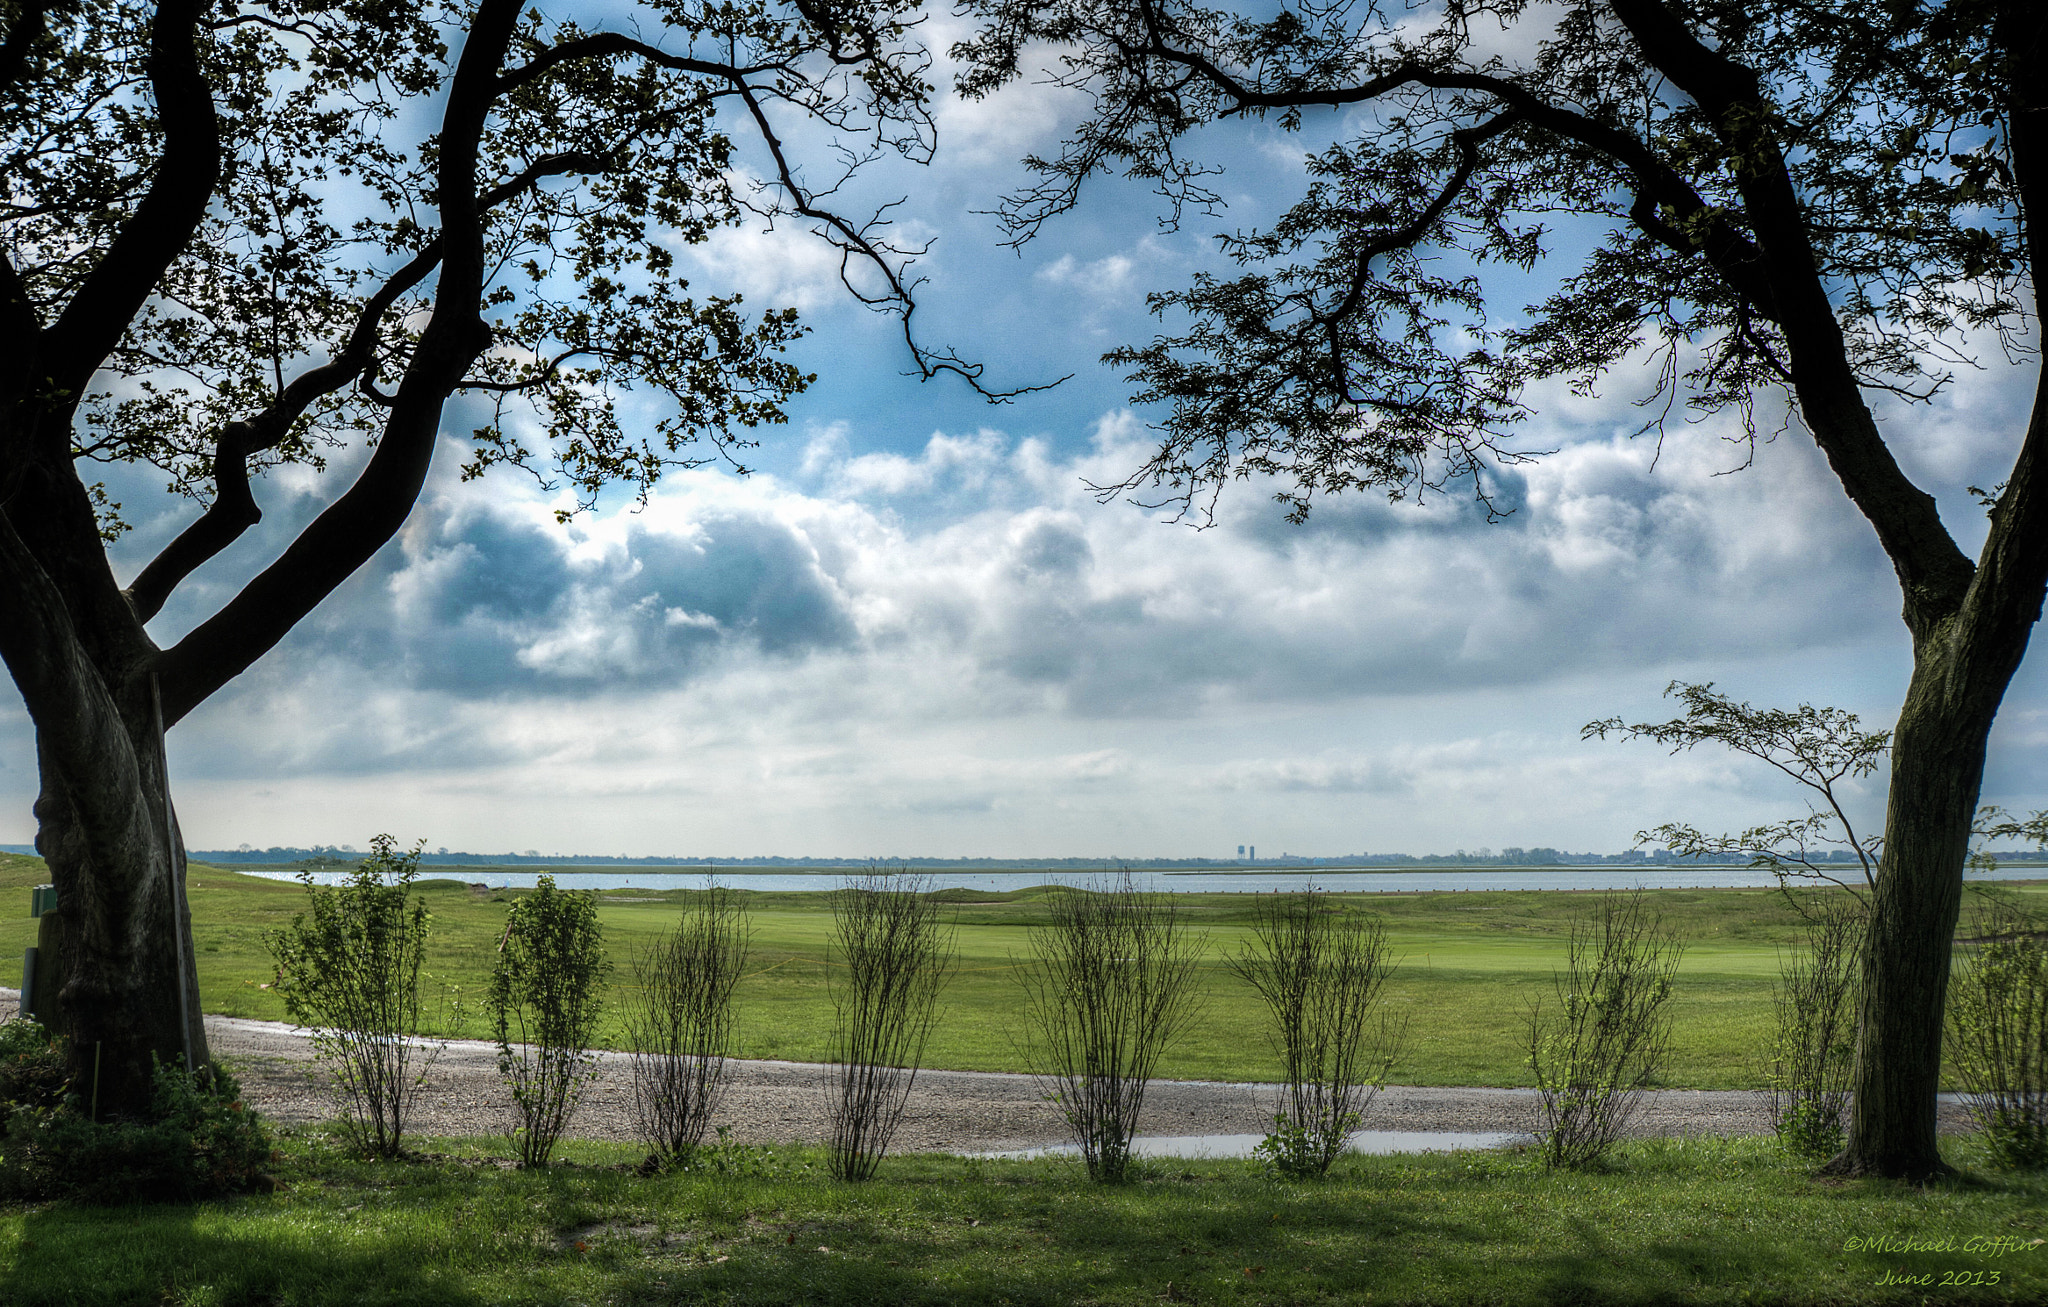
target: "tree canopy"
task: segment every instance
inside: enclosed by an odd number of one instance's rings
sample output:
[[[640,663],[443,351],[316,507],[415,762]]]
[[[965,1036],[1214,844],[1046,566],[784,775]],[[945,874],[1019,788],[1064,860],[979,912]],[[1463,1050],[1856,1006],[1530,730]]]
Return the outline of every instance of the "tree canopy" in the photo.
[[[162,733],[259,658],[396,533],[424,485],[451,398],[468,427],[464,477],[513,468],[589,499],[613,484],[643,495],[665,471],[721,458],[740,467],[753,434],[812,380],[786,353],[804,331],[792,310],[688,285],[678,253],[730,223],[766,222],[807,228],[839,250],[848,291],[900,321],[915,372],[952,373],[991,399],[976,366],[916,340],[914,247],[892,239],[888,213],[847,214],[830,198],[851,172],[884,159],[927,161],[933,147],[928,59],[903,0],[662,0],[583,12],[513,0],[0,0],[0,340],[0,649],[36,727],[43,783],[38,843],[58,883],[67,972],[59,1005],[77,1046],[106,1045],[117,1108],[144,1093],[151,1056],[201,1055],[178,836],[162,751]],[[261,520],[256,481],[283,466],[346,474],[325,507],[246,583],[166,648],[147,632],[174,592]],[[105,551],[125,526],[95,467],[148,465],[194,504],[190,524],[123,586]]]
[[[1119,171],[1157,186],[1169,225],[1221,207],[1220,166],[1204,157],[1202,128],[1250,118],[1311,138],[1300,199],[1268,227],[1218,237],[1239,270],[1152,295],[1164,332],[1110,353],[1158,416],[1156,449],[1127,479],[1102,489],[1204,516],[1231,479],[1267,479],[1298,519],[1323,495],[1364,489],[1399,498],[1459,484],[1489,503],[1500,468],[1541,454],[1518,433],[1534,383],[1633,386],[1659,439],[1670,416],[1723,416],[1747,450],[1795,421],[1815,442],[1896,569],[1915,666],[1891,748],[1891,786],[1864,988],[1855,1128],[1837,1170],[1919,1176],[1941,1170],[1933,1125],[1948,956],[1992,720],[2024,652],[2048,582],[2048,500],[2041,488],[2043,409],[2010,435],[2010,476],[1974,494],[1991,516],[1986,543],[1972,561],[1896,454],[1899,405],[1932,400],[1966,367],[2037,368],[2037,292],[2048,249],[2030,217],[2048,206],[2048,9],[2026,0],[1440,0],[1410,7],[1371,0],[1291,0],[1232,9],[1178,0],[965,0],[978,30],[955,48],[970,96],[1034,75],[1088,93],[1093,111],[1000,212],[1017,242],[1078,203],[1091,176]],[[1505,292],[1541,270],[1537,302]]]
[[[1332,140],[1307,154],[1304,196],[1268,229],[1221,234],[1222,249],[1245,270],[1154,295],[1154,308],[1181,329],[1110,355],[1165,412],[1160,452],[1131,484],[1199,498],[1232,475],[1274,473],[1299,512],[1318,494],[1365,487],[1398,495],[1468,477],[1484,492],[1489,466],[1527,456],[1514,431],[1530,381],[1559,377],[1588,390],[1625,364],[1649,362],[1646,427],[1682,405],[1694,415],[1734,408],[1754,438],[1759,410],[1794,385],[1794,367],[1838,355],[1834,385],[1927,397],[1988,342],[2021,351],[2028,334],[2026,263],[2003,88],[2013,71],[1993,28],[2021,23],[2012,5],[1607,2],[1283,5],[1250,13],[1156,0],[972,0],[984,28],[954,53],[973,62],[962,89],[976,95],[1037,72],[1096,95],[1096,111],[1000,212],[1019,242],[1078,201],[1088,177],[1119,169],[1155,183],[1173,221],[1220,207],[1215,168],[1199,156],[1198,127],[1261,117],[1289,133]],[[1541,302],[1500,304],[1490,268],[1528,269],[1553,257],[1571,260]],[[1855,494],[1917,500],[1889,460],[1863,449]]]

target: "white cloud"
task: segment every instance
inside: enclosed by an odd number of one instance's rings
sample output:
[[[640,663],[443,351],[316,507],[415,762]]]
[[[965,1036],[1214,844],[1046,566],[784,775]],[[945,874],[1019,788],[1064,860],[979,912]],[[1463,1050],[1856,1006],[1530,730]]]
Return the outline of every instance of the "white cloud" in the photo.
[[[1077,262],[1071,254],[1063,254],[1053,262],[1038,270],[1034,275],[1036,279],[1050,284],[1079,289],[1089,294],[1104,297],[1114,297],[1127,291],[1133,283],[1134,261],[1129,255],[1115,254],[1083,263]]]
[[[718,228],[701,244],[683,246],[676,252],[697,271],[693,281],[701,281],[706,294],[725,294],[737,290],[758,311],[791,306],[808,315],[840,304],[847,296],[840,279],[840,252],[796,221],[786,221],[771,229],[751,220],[744,226]],[[857,281],[865,269],[853,269]]]
[[[956,489],[974,489],[983,485],[1001,460],[1005,441],[999,433],[984,429],[971,436],[955,437],[939,431],[932,434],[919,457],[912,459],[896,453],[876,453],[842,457],[834,462],[832,484],[839,493],[856,498],[875,496],[887,497],[928,492],[944,483]],[[807,453],[806,470],[816,470],[824,458],[812,461]]]
[[[851,452],[838,428],[814,431],[798,482],[701,470],[665,480],[642,510],[603,513],[560,531],[538,492],[458,486],[423,506],[386,581],[359,589],[324,634],[305,633],[181,730],[181,765],[229,790],[236,775],[294,795],[315,777],[408,777],[407,792],[527,794],[640,832],[638,848],[707,848],[634,808],[688,806],[700,836],[792,852],[873,848],[890,830],[921,831],[959,851],[1185,850],[1269,817],[1337,849],[1445,844],[1417,834],[1449,812],[1487,812],[1486,842],[1583,846],[1588,821],[1614,840],[1686,807],[1621,749],[1578,744],[1576,725],[1611,711],[1654,711],[1662,681],[1698,668],[1815,658],[1889,634],[1889,583],[1858,522],[1830,499],[1816,456],[1791,444],[1769,451],[1770,475],[1718,477],[1714,441],[1673,443],[1653,471],[1650,442],[1591,439],[1517,473],[1518,512],[1496,525],[1451,497],[1415,509],[1353,498],[1322,505],[1304,528],[1285,525],[1254,484],[1232,493],[1219,526],[1199,533],[1096,498],[1085,486],[1135,465],[1147,435],[1131,414],[1111,412],[1076,454],[989,430],[931,436],[916,456]],[[1651,768],[1669,774],[1755,802],[1735,771],[1688,759]],[[1502,732],[1483,718],[1552,702],[1549,724]],[[387,631],[374,658],[337,641],[342,630]],[[1453,738],[1431,746],[1401,736],[1437,714]],[[905,519],[894,508],[907,500],[948,502],[948,512]],[[575,838],[527,831],[514,842],[569,846]],[[334,701],[361,705],[337,722]]]
[[[1030,153],[1045,153],[1055,148],[1060,135],[1084,114],[1089,103],[1085,94],[1050,84],[1042,78],[1033,77],[1012,83],[984,99],[975,102],[950,93],[941,98],[935,115],[939,143],[950,165],[965,167],[1008,166]]]

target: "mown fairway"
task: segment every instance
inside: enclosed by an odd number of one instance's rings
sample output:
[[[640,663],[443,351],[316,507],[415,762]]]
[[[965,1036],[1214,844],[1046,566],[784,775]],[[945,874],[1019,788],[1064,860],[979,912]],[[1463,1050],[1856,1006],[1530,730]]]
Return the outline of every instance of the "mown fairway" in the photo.
[[[1401,967],[1387,990],[1392,1009],[1410,1017],[1408,1048],[1392,1074],[1401,1083],[1428,1085],[1520,1085],[1530,1083],[1522,1061],[1529,1003],[1547,995],[1574,915],[1596,907],[1597,894],[1557,892],[1348,895],[1345,902],[1383,915]],[[1689,942],[1675,1003],[1676,1035],[1667,1084],[1700,1088],[1737,1088],[1757,1085],[1757,1058],[1770,1030],[1770,996],[1781,948],[1795,938],[1797,917],[1773,890],[1657,891],[1654,904]],[[926,1062],[940,1068],[1021,1070],[1019,962],[1029,955],[1029,929],[1043,919],[1043,894],[953,891],[960,959]],[[746,892],[754,932],[752,958],[738,998],[743,1055],[798,1060],[822,1059],[830,1014],[826,953],[832,921],[823,894]],[[303,909],[305,891],[298,884],[194,866],[189,886],[203,995],[208,1012],[282,1020],[263,937]],[[1163,1073],[1174,1078],[1261,1080],[1275,1075],[1261,1008],[1224,963],[1248,936],[1252,895],[1189,895],[1179,900],[1205,945],[1206,1020],[1164,1063]],[[471,1009],[466,1028],[444,1014],[445,1033],[485,1034],[475,1009],[513,890],[479,894],[457,880],[435,880],[419,886],[435,915],[430,970]],[[614,995],[624,997],[634,951],[674,923],[691,889],[656,892],[637,887],[598,896],[614,963]],[[27,887],[46,879],[39,859],[0,854],[0,891],[13,906],[0,921],[0,956],[15,960],[31,939]],[[2048,906],[2048,886],[2028,886],[2019,892]]]

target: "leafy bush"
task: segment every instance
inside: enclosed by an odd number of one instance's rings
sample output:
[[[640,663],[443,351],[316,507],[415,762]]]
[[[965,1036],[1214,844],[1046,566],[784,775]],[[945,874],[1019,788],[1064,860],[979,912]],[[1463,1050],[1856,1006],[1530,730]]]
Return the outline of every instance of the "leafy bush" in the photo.
[[[1982,1131],[1994,1162],[2009,1169],[2048,1166],[2048,956],[2036,918],[2009,896],[1985,892],[1975,923],[1975,941],[1952,980],[1948,1004],[1948,1054],[1962,1084],[1968,1111]]]
[[[674,931],[639,956],[634,967],[638,983],[627,1014],[637,1115],[656,1166],[668,1166],[687,1158],[701,1143],[730,1077],[729,1059],[733,1046],[732,993],[745,965],[748,949],[747,914],[729,890],[713,885],[696,898]]]
[[[68,1068],[63,1041],[31,1018],[21,1017],[0,1026],[0,1129],[4,1129],[17,1112],[46,1113],[61,1107],[69,1090]]]
[[[1639,892],[1605,896],[1597,913],[1573,922],[1565,968],[1554,980],[1557,1008],[1548,1009],[1540,998],[1531,1005],[1528,1027],[1530,1058],[1547,1122],[1540,1141],[1547,1166],[1578,1169],[1595,1163],[1624,1131],[1668,1049],[1671,1018],[1666,1006],[1684,945],[1645,904]]]
[[[1348,913],[1312,886],[1306,893],[1264,898],[1254,912],[1254,937],[1231,963],[1236,974],[1260,993],[1277,1027],[1272,1038],[1283,1064],[1280,1109],[1274,1116],[1275,1129],[1254,1152],[1284,1177],[1307,1178],[1324,1175],[1341,1152],[1385,1078],[1406,1028],[1383,1017],[1374,1022],[1373,1010],[1391,970],[1383,928],[1376,918]]]
[[[827,1084],[830,1118],[827,1142],[828,1166],[835,1179],[852,1182],[871,1178],[879,1167],[914,1082],[953,955],[952,941],[940,922],[941,904],[926,896],[927,880],[870,870],[838,890],[833,899],[834,935],[840,967],[833,970],[832,995],[835,1019]]]
[[[17,1201],[68,1198],[87,1203],[180,1202],[274,1187],[265,1169],[273,1157],[272,1146],[258,1117],[243,1106],[235,1079],[219,1068],[203,1068],[195,1074],[160,1064],[154,1070],[152,1103],[146,1120],[94,1122],[78,1110],[76,1099],[62,1108],[15,1111],[0,1142],[0,1195]]]
[[[273,933],[265,940],[277,965],[277,990],[292,1021],[312,1030],[312,1044],[334,1074],[344,1128],[352,1144],[367,1155],[389,1157],[399,1154],[407,1114],[441,1046],[420,1044],[420,982],[431,918],[423,901],[409,897],[418,869],[418,851],[397,854],[390,835],[373,838],[373,852],[339,888],[315,885],[311,870],[300,873],[309,895],[310,914],[298,914],[287,929]]]
[[[1050,924],[1032,931],[1032,957],[1021,973],[1027,992],[1028,1052],[1035,1077],[1060,1110],[1092,1181],[1120,1184],[1131,1177],[1131,1146],[1146,1089],[1162,1053],[1190,1024],[1201,1008],[1193,982],[1198,949],[1174,903],[1163,895],[1140,891],[1127,869],[1103,891],[1058,888],[1047,901]]]
[[[513,1136],[523,1167],[544,1166],[579,1101],[583,1085],[594,1076],[595,1056],[588,1051],[602,1007],[602,988],[609,969],[592,895],[558,890],[552,876],[541,875],[533,892],[514,899],[494,967],[487,1000],[499,1049],[499,1070],[510,1086],[521,1123]]]
[[[1781,1142],[1795,1155],[1818,1159],[1834,1155],[1843,1145],[1852,1076],[1856,1029],[1857,966],[1868,915],[1861,900],[1837,893],[1812,901],[1795,900],[1805,918],[1805,939],[1799,949],[1781,958],[1781,976],[1773,997],[1776,1032],[1765,1071],[1774,1127]]]

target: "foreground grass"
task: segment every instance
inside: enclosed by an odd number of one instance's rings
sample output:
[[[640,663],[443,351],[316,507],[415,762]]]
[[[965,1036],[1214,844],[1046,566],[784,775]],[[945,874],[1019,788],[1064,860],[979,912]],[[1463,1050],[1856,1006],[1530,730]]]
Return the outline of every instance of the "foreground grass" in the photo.
[[[2038,1302],[2048,1298],[2048,1178],[1972,1176],[1924,1190],[1880,1182],[1817,1182],[1760,1140],[1655,1142],[1628,1147],[1603,1175],[1550,1175],[1530,1155],[1482,1154],[1349,1159],[1323,1184],[1276,1183],[1243,1162],[1158,1163],[1142,1182],[1113,1190],[1088,1185],[1071,1163],[891,1158],[878,1182],[848,1187],[821,1180],[821,1158],[802,1150],[741,1155],[743,1173],[637,1177],[625,1149],[584,1143],[563,1150],[578,1163],[527,1174],[500,1167],[488,1145],[441,1140],[435,1161],[372,1165],[340,1158],[319,1135],[287,1139],[281,1193],[192,1207],[0,1209],[0,1302],[34,1304],[717,1303],[725,1304],[1584,1303],[1888,1303],[1906,1301]],[[1942,1251],[1883,1251],[1883,1240],[1912,1240]],[[1977,1160],[1966,1142],[1955,1160]]]
[[[1349,905],[1381,915],[1400,966],[1384,995],[1390,1011],[1411,1017],[1408,1047],[1391,1072],[1398,1082],[1422,1085],[1525,1086],[1528,1003],[1548,994],[1574,916],[1593,907],[1596,894],[1526,891],[1344,895]],[[1704,1089],[1748,1088],[1760,1083],[1757,1061],[1771,1028],[1770,996],[1782,949],[1796,937],[1797,917],[1774,890],[1666,890],[1651,894],[1655,906],[1689,943],[1673,1000],[1675,1031],[1663,1084]],[[1045,919],[1044,891],[993,893],[951,891],[960,956],[925,1065],[968,1070],[1021,1070],[1018,965],[1030,953],[1030,929]],[[735,996],[741,1056],[823,1061],[830,1023],[829,903],[825,895],[743,891],[754,933],[750,967]],[[208,1013],[276,1020],[284,1018],[264,938],[305,908],[300,885],[195,865],[188,881],[203,1002]],[[1205,894],[1176,897],[1204,946],[1198,979],[1207,1003],[1206,1016],[1167,1057],[1160,1074],[1173,1078],[1268,1081],[1278,1075],[1263,1010],[1226,964],[1247,939],[1255,895]],[[477,893],[457,880],[430,880],[419,886],[435,917],[428,966],[436,986],[473,999],[481,994],[514,891]],[[635,888],[598,895],[600,916],[614,960],[612,1021],[599,1042],[621,1046],[617,1000],[628,996],[633,953],[673,926],[694,889]],[[48,878],[40,859],[0,853],[0,899],[18,895],[19,915],[0,910],[0,957],[18,958],[34,928],[25,915],[28,887]],[[463,1025],[445,1008],[433,1026],[437,1033],[482,1036],[481,1022]],[[2018,890],[2048,906],[2048,884]],[[695,887],[694,876],[657,881]]]

